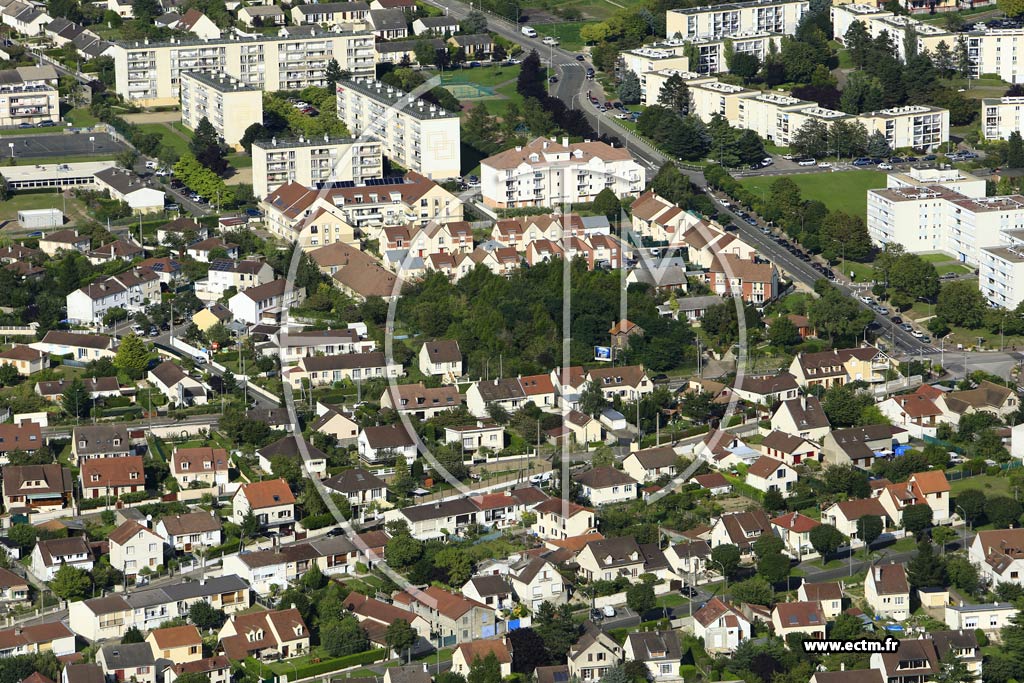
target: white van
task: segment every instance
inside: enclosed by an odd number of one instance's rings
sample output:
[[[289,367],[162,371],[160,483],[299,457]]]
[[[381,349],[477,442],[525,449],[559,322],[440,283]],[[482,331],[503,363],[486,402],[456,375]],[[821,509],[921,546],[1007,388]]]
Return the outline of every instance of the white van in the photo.
[[[521,33],[528,37],[532,38],[536,38],[538,34],[534,28],[527,26],[523,26],[521,29]]]

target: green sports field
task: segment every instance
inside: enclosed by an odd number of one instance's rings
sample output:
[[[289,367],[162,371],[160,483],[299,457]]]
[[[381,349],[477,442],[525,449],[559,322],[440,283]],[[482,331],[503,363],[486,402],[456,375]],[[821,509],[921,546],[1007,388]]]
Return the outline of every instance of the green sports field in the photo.
[[[821,201],[831,210],[840,211],[853,215],[866,216],[866,193],[868,189],[884,188],[886,184],[886,173],[881,171],[861,170],[808,173],[784,176],[794,181],[800,188],[804,199]],[[773,184],[780,176],[742,178],[739,183],[756,194],[763,192],[767,196]]]

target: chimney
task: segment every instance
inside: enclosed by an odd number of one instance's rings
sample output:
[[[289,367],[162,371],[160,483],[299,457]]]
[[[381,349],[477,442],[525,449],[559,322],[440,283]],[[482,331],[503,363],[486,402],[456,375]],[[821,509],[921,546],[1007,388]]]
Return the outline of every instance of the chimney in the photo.
[[[562,139],[562,145],[566,147],[570,146],[569,145],[569,137],[565,136]]]

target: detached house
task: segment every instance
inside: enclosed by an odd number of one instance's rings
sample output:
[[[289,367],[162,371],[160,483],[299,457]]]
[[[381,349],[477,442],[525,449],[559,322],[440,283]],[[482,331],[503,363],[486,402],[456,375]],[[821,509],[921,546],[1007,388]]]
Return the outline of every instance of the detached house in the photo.
[[[416,459],[418,453],[415,440],[408,432],[405,426],[401,423],[389,425],[366,427],[359,435],[357,439],[358,452],[362,461],[373,464],[393,462],[399,456],[403,457],[409,463]]]
[[[857,523],[860,518],[867,516],[875,516],[881,518],[885,527],[888,520],[888,513],[876,497],[866,499],[850,499],[837,502],[823,509],[821,513],[822,522],[832,525],[845,535],[852,538],[857,532]]]
[[[819,443],[830,430],[831,426],[818,398],[813,396],[799,396],[791,399],[781,401],[772,414],[770,420],[772,429],[784,433]]]
[[[190,554],[194,549],[204,549],[219,546],[222,542],[223,535],[221,519],[213,512],[198,511],[190,513],[171,515],[161,518],[155,528],[158,535],[174,550]]]
[[[879,411],[894,424],[908,431],[910,435],[916,438],[935,437],[938,425],[944,418],[943,411],[934,399],[922,392],[894,396],[878,404]]]
[[[401,384],[389,387],[381,397],[380,402],[382,408],[392,408],[398,412],[413,415],[422,420],[426,420],[448,410],[454,409],[462,406],[463,400],[457,386],[449,385],[436,388],[427,388],[422,382],[414,384]]]
[[[423,344],[418,355],[418,365],[421,372],[427,376],[441,376],[443,384],[454,383],[455,379],[463,375],[463,361],[462,354],[457,341],[453,340],[435,340]]]
[[[743,556],[749,556],[752,552],[753,544],[761,535],[772,532],[771,525],[764,511],[760,509],[755,509],[747,512],[736,512],[726,513],[713,520],[710,535],[710,544],[712,549],[721,545],[730,544],[737,546]]]
[[[73,484],[71,470],[58,464],[46,465],[25,465],[21,466],[9,465],[3,467],[2,476],[3,498],[4,509],[9,512],[18,509],[26,509],[36,512],[51,512],[63,509],[72,502]]]
[[[90,572],[93,567],[93,555],[84,537],[67,537],[69,538],[39,540],[32,552],[30,568],[33,574],[42,581],[51,581],[62,565],[69,565]]]
[[[131,454],[131,447],[127,431],[122,425],[108,424],[84,425],[76,426],[72,431],[72,464],[80,466],[83,461],[91,459],[102,458],[124,457]]]
[[[809,461],[820,462],[821,456],[820,446],[805,438],[796,436],[780,431],[772,431],[765,437],[760,445],[761,452],[765,455],[793,466],[798,465],[802,462]]]
[[[299,306],[305,299],[305,291],[303,287],[292,287],[286,279],[280,279],[249,288],[236,294],[229,299],[228,306],[235,320],[252,325],[257,324],[266,318],[273,320],[278,320],[284,308],[288,306]]]
[[[583,681],[599,681],[610,669],[619,665],[623,659],[623,648],[613,639],[591,623],[587,623],[583,636],[569,649],[568,657],[569,677]]]
[[[683,579],[685,585],[694,585],[697,581],[696,577],[706,571],[708,560],[711,554],[711,546],[704,540],[695,540],[672,545],[663,552],[674,574]]]
[[[810,542],[810,532],[816,527],[820,525],[819,521],[795,511],[772,519],[771,523],[773,532],[782,539],[786,550],[790,555],[800,560],[805,556],[816,553]]]
[[[746,483],[762,493],[773,491],[780,493],[784,498],[788,498],[794,493],[793,488],[797,479],[797,471],[784,462],[767,456],[761,456],[747,469]]]
[[[47,354],[31,347],[22,345],[15,345],[10,349],[0,352],[0,365],[10,365],[15,368],[20,376],[27,377],[42,371],[49,366],[49,358]]]
[[[293,461],[301,467],[303,472],[311,478],[322,479],[326,476],[328,455],[300,436],[290,434],[270,444],[257,449],[256,453],[260,468],[267,472],[273,472],[273,462],[279,458]]]
[[[229,462],[227,449],[206,447],[174,448],[171,459],[171,474],[182,488],[187,488],[215,486],[219,488],[227,485],[229,481]]]
[[[978,532],[969,548],[968,556],[972,563],[976,565],[982,578],[990,580],[994,586],[1002,581],[1024,586],[1024,529],[1017,528]]]
[[[752,622],[739,611],[716,596],[712,598],[698,611],[694,614],[693,621],[694,635],[704,641],[705,648],[709,654],[729,653],[734,651],[742,641],[749,639],[752,634]]]
[[[588,499],[591,504],[598,506],[628,501],[636,499],[637,493],[637,482],[627,474],[612,467],[598,467],[573,476],[573,480],[581,484],[581,495]]]
[[[910,590],[904,565],[900,564],[875,564],[870,568],[864,584],[864,595],[865,599],[877,615],[899,621],[906,619],[910,613]]]
[[[124,573],[127,579],[135,577],[143,568],[147,568],[154,573],[157,567],[163,564],[163,539],[151,529],[132,520],[128,520],[115,529],[109,536],[110,558],[111,566]]]
[[[499,632],[497,618],[492,608],[458,594],[451,593],[435,586],[431,586],[410,593],[402,591],[394,595],[394,605],[409,610],[424,618],[431,626],[431,632],[436,634],[444,643],[455,644],[477,640],[495,635]]]
[[[828,465],[852,465],[862,469],[869,469],[880,454],[886,455],[891,453],[894,443],[894,428],[887,424],[831,430],[825,437],[822,443],[823,462]]]
[[[798,591],[798,599],[802,601],[815,602],[819,604],[826,620],[832,621],[842,612],[843,596],[841,583],[835,582],[811,583],[803,581]]]
[[[627,578],[631,583],[637,581],[640,575],[668,568],[668,562],[657,544],[639,545],[633,537],[621,537],[596,540],[586,544],[578,554],[576,560],[579,567],[579,572],[589,580],[613,580],[621,576]]]
[[[413,612],[397,607],[393,604],[370,598],[357,592],[352,592],[344,599],[343,604],[346,610],[355,616],[369,636],[371,641],[377,644],[386,645],[386,628],[398,620],[404,620],[422,637],[430,638],[430,625],[427,620]]]
[[[228,658],[235,661],[241,661],[250,656],[262,661],[270,661],[278,659],[286,659],[304,654],[309,650],[310,642],[309,630],[297,609],[290,608],[285,610],[266,611],[244,614],[234,614],[221,629],[218,635],[220,644]]]
[[[140,455],[85,460],[80,467],[80,477],[82,496],[85,500],[106,497],[112,502],[116,501],[117,497],[125,493],[132,493],[145,490],[145,480],[143,459]]]
[[[680,676],[680,669],[682,658],[678,632],[671,630],[653,631],[628,634],[624,648],[624,653],[626,661],[634,661],[643,663],[647,667],[648,680],[653,681],[678,680]]]
[[[791,634],[798,633],[812,639],[824,639],[826,632],[826,619],[818,603],[809,601],[799,601],[797,602],[781,602],[776,604],[771,613],[771,621],[775,635],[784,638]]]
[[[794,399],[798,396],[799,387],[794,376],[786,371],[774,376],[755,376],[745,375],[731,389],[739,398],[750,403],[765,406],[771,406],[778,402]]]
[[[623,470],[636,481],[645,483],[653,481],[665,476],[675,476],[679,458],[671,446],[645,449],[631,453],[623,460]]]
[[[96,663],[102,667],[104,673],[109,680],[122,681],[135,681],[135,683],[156,683],[157,679],[155,659],[151,647],[147,642],[110,645],[102,647],[96,655]]]
[[[635,401],[653,392],[654,386],[642,366],[621,366],[617,367],[599,368],[591,369],[587,374],[587,382],[595,382],[601,389],[603,394],[607,400],[612,400],[617,396],[628,402]]]
[[[345,470],[324,480],[323,483],[326,488],[342,496],[349,502],[353,519],[363,522],[373,517],[372,510],[380,507],[387,501],[387,488],[384,481],[365,469],[359,468]]]
[[[1016,410],[1019,404],[1019,400],[1015,391],[1007,387],[995,384],[984,379],[976,388],[968,390],[947,392],[939,396],[936,402],[943,411],[943,420],[957,426],[962,415],[978,412],[987,412],[1004,419]]]
[[[513,592],[506,578],[499,575],[484,575],[471,577],[461,588],[461,594],[470,599],[484,604],[493,609],[507,610],[514,606],[512,598]]]
[[[292,531],[295,520],[295,499],[285,479],[275,479],[242,484],[232,499],[233,510],[232,521],[240,526],[250,511],[255,515],[261,528],[265,530],[276,530],[286,535]]]
[[[512,657],[508,647],[502,640],[479,640],[459,644],[452,655],[452,671],[463,676],[468,676],[471,667],[476,660],[482,660],[493,654],[498,662],[502,678],[512,675]]]
[[[570,591],[557,567],[550,561],[541,557],[525,558],[512,566],[508,575],[513,591],[520,602],[535,610],[544,602],[550,602],[556,606],[568,602]]]
[[[934,470],[912,474],[907,482],[885,485],[878,498],[889,517],[896,523],[902,524],[903,509],[913,505],[924,504],[931,506],[933,523],[940,524],[946,522],[950,517],[950,486],[943,471]]]
[[[531,527],[531,532],[542,539],[564,540],[568,538],[580,536],[594,532],[596,528],[596,518],[594,510],[560,498],[550,498],[534,508],[533,512],[538,518]]]
[[[208,399],[206,387],[199,381],[185,373],[178,365],[170,360],[166,360],[148,372],[147,380],[167,398],[169,402],[180,408],[195,405],[205,405]]]
[[[180,626],[154,629],[147,637],[145,641],[151,648],[154,658],[168,660],[177,664],[195,662],[203,659],[203,644],[201,635],[197,627],[193,625]]]

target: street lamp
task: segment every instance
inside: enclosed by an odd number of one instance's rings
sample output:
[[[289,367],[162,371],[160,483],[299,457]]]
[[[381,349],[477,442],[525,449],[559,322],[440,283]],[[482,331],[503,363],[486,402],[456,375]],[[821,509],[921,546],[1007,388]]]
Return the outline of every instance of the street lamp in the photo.
[[[707,560],[707,563],[711,563],[721,567],[722,572],[722,576],[724,583],[723,589],[723,593],[727,590],[728,584],[728,580],[724,563],[716,561],[709,557]]]
[[[90,135],[89,140],[92,146],[92,154],[95,154],[95,137]]]
[[[14,149],[15,143],[12,142],[7,144],[10,150],[11,159],[14,159],[15,157]]]
[[[967,517],[966,512],[960,505],[956,505],[956,509],[963,513],[964,532],[963,530],[963,543],[962,550],[967,550],[967,539],[968,527],[969,523]]]

